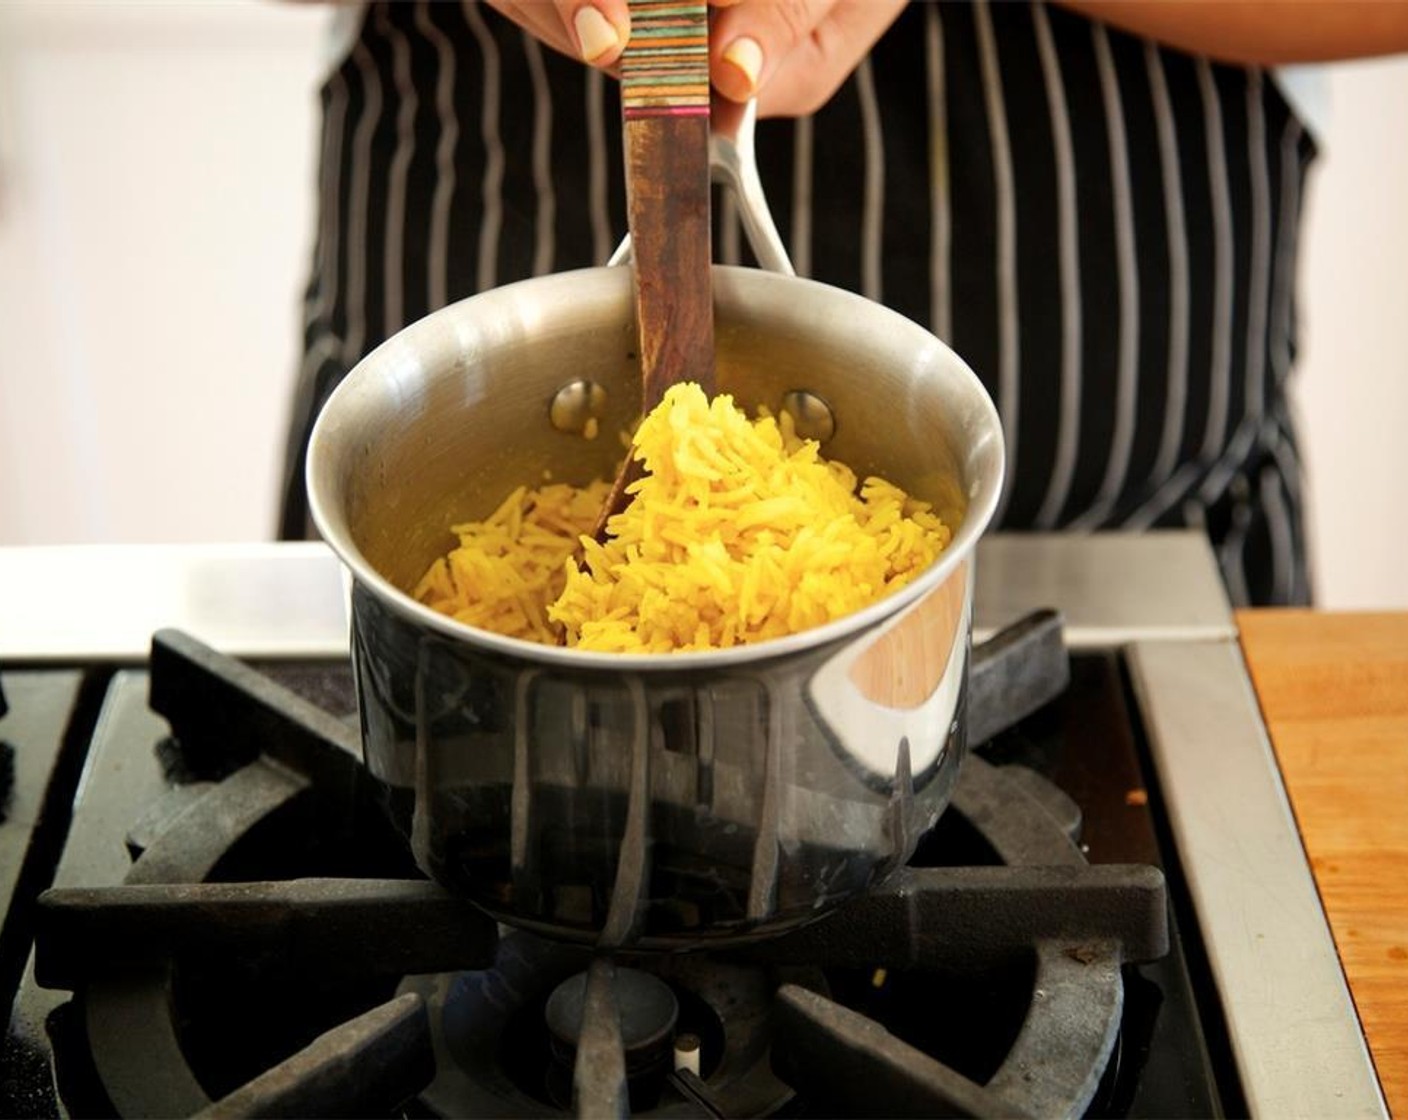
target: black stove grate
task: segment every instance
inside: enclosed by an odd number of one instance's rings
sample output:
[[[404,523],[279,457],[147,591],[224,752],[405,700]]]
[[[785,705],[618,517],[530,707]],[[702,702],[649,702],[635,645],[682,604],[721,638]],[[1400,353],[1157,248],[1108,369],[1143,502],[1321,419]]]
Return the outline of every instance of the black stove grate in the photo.
[[[163,634],[154,642],[150,704],[167,718],[176,740],[161,751],[168,775],[181,779],[128,837],[137,859],[122,886],[54,890],[43,898],[35,968],[39,983],[76,992],[55,1030],[60,1081],[87,1108],[124,1114],[314,1115],[380,1114],[419,1094],[421,1107],[484,1115],[543,1114],[553,1102],[529,1073],[505,1071],[505,1038],[523,1042],[524,1030],[501,1021],[494,1031],[447,1038],[445,1024],[460,1015],[453,992],[505,982],[548,989],[548,977],[588,971],[588,1012],[576,1058],[575,1109],[580,1115],[619,1114],[632,1104],[612,1002],[611,970],[619,964],[657,969],[715,1026],[705,1035],[703,1076],[679,1073],[645,1111],[666,1115],[726,1115],[818,1111],[837,1115],[1078,1114],[1089,1105],[1116,1041],[1124,995],[1122,965],[1161,956],[1167,948],[1163,876],[1148,865],[1087,865],[1071,837],[1081,815],[1069,800],[1029,771],[969,758],[950,813],[1007,866],[910,867],[885,886],[802,931],[717,956],[729,983],[699,979],[715,958],[621,953],[595,960],[586,948],[548,944],[527,954],[554,958],[552,970],[530,983],[511,969],[531,935],[501,932],[473,907],[415,876],[355,755],[355,731],[329,712],[181,635]],[[951,1069],[865,1013],[847,991],[848,975],[868,976],[882,990],[885,976],[988,971],[1015,968],[1029,997],[992,1069]],[[1065,683],[1058,618],[1031,619],[974,654],[973,726],[996,730],[988,702],[1010,697],[1017,715],[1032,711]],[[275,1037],[239,1060],[222,1051],[221,1000],[238,1026]],[[321,1000],[321,1013],[281,1025],[279,1006],[243,1008],[281,990],[291,1005]],[[749,1036],[742,1054],[720,1039],[731,1032]],[[751,986],[763,994],[741,1007],[739,992]],[[531,1020],[535,995],[515,1022]]]

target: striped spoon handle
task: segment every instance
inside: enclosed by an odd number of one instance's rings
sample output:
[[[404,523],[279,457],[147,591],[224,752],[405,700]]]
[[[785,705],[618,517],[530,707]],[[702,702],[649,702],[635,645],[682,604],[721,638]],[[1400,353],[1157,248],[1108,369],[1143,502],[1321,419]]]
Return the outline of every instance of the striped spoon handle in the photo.
[[[707,20],[705,3],[682,3],[677,0],[631,0],[629,7],[632,24],[630,40],[621,59],[623,112],[626,120],[642,119],[657,116],[708,116],[709,106]]]

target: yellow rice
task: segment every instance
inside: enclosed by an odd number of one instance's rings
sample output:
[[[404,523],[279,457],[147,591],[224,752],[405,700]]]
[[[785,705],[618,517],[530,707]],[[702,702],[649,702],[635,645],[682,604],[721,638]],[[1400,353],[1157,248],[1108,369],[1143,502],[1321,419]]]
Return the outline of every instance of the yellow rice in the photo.
[[[655,653],[726,648],[788,635],[847,615],[900,588],[931,564],[952,538],[950,530],[928,506],[879,477],[858,481],[847,466],[822,459],[816,442],[797,438],[788,416],[748,419],[726,394],[709,401],[696,385],[676,385],[638,427],[631,448],[649,472],[631,487],[632,502],[610,521],[604,546],[586,537],[610,487],[605,481],[580,489],[561,484],[518,488],[486,520],[454,526],[460,545],[433,563],[413,592],[418,600],[465,623],[515,637],[588,650]],[[581,539],[585,569],[571,559]]]

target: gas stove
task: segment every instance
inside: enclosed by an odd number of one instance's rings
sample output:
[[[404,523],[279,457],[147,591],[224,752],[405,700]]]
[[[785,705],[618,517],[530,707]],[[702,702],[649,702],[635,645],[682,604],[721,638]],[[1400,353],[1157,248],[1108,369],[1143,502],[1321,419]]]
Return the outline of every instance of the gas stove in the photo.
[[[339,577],[331,557],[312,546],[174,550],[29,550],[0,552],[0,680],[11,709],[0,721],[14,775],[0,834],[0,990],[13,1005],[0,1068],[0,1110],[7,1114],[236,1115],[1048,1115],[1383,1114],[1383,1104],[1235,643],[1235,630],[1205,542],[1187,534],[1087,538],[993,537],[980,549],[968,757],[952,804],[906,869],[879,888],[797,932],[715,953],[593,953],[502,926],[419,876],[380,802],[383,792],[360,766]],[[121,605],[101,622],[40,608],[73,564],[112,582],[95,592]]]

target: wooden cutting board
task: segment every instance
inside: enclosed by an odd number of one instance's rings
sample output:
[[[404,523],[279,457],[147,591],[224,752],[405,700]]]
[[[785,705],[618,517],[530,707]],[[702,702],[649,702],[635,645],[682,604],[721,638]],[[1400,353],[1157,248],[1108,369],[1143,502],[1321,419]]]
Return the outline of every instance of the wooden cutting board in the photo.
[[[1408,614],[1325,613],[1297,610],[1256,610],[1237,614],[1242,645],[1341,958],[1391,1112],[1408,1118]]]

